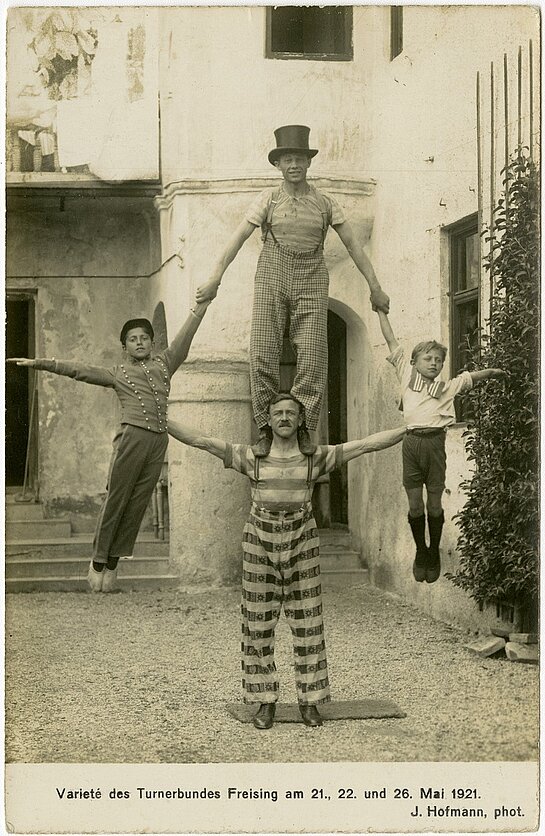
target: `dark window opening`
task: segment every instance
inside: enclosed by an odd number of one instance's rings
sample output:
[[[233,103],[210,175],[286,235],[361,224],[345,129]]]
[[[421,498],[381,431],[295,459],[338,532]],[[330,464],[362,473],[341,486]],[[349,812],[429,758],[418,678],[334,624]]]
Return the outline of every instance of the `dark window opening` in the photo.
[[[353,60],[352,37],[352,7],[330,7],[280,6],[266,8],[267,31],[266,58],[330,60]]]
[[[451,344],[450,348],[451,358],[450,368],[452,377],[458,374],[470,364],[472,350],[477,347],[479,340],[480,245],[476,215],[452,228],[450,234],[450,254]],[[456,415],[458,421],[467,420],[470,416],[462,398],[456,398]]]
[[[390,60],[392,60],[403,51],[403,6],[390,6]]]

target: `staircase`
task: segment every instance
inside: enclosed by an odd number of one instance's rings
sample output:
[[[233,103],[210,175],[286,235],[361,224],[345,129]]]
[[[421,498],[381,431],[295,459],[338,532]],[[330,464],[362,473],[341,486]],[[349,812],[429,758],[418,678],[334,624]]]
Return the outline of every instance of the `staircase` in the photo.
[[[45,519],[43,507],[40,503],[18,503],[8,495],[6,504],[5,581],[6,592],[64,591],[69,592],[88,591],[86,578],[92,551],[93,534],[73,534],[70,519]],[[122,591],[175,588],[180,582],[179,576],[169,571],[169,541],[156,539],[152,534],[144,532],[139,535],[132,560],[120,560],[118,575],[119,587]],[[344,529],[320,529],[322,586],[325,590],[368,583],[368,571],[362,565],[359,553],[353,546],[350,533]]]
[[[355,584],[368,584],[368,569],[363,566],[359,551],[355,548],[349,531],[345,529],[332,529],[319,529],[320,545],[321,573],[322,586],[325,590],[351,586]]]
[[[88,591],[86,578],[92,551],[93,534],[73,534],[70,519],[45,519],[42,505],[38,503],[18,503],[8,495],[6,503],[5,582],[6,592],[62,591],[71,592]],[[118,576],[120,590],[163,589],[178,586],[179,578],[169,571],[169,542],[156,539],[152,534],[142,533],[137,540],[133,560],[120,560]]]

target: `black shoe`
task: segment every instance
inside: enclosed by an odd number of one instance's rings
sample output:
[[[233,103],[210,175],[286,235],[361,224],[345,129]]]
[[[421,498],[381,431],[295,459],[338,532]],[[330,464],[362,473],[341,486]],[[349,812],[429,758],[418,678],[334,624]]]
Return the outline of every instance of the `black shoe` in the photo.
[[[428,561],[425,573],[425,579],[427,583],[434,583],[440,577],[441,571],[441,566],[439,550],[432,547],[430,547],[428,554]]]
[[[259,709],[253,718],[253,723],[256,728],[264,730],[272,727],[274,719],[276,707],[276,702],[261,704]]]
[[[416,555],[413,565],[413,575],[416,581],[420,583],[427,580],[427,576],[429,563],[429,556],[428,549],[417,548]]]
[[[298,440],[300,452],[305,455],[312,455],[316,452],[317,445],[312,442],[308,429],[304,425],[298,428]]]
[[[271,427],[267,426],[260,429],[258,441],[251,447],[255,457],[266,457],[270,452],[272,441],[272,432]]]
[[[299,707],[304,724],[310,727],[317,727],[323,725],[323,721],[315,705],[306,705],[300,704]]]

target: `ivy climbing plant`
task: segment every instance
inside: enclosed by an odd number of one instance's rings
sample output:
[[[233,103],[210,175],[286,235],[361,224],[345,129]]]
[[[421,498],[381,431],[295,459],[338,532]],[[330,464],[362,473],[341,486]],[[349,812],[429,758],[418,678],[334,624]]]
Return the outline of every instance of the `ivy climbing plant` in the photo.
[[[29,46],[37,57],[37,70],[51,98],[56,100],[70,98],[77,95],[78,72],[81,67],[89,67],[94,57],[97,46],[97,33],[83,10],[59,7],[55,11],[45,10],[36,10],[31,20],[34,27],[35,35]]]
[[[466,450],[474,473],[461,485],[468,499],[457,517],[460,532],[458,544],[460,559],[458,571],[447,575],[454,584],[464,589],[479,604],[506,602],[531,617],[536,611],[538,587],[539,489],[539,361],[540,259],[539,178],[536,166],[525,149],[519,148],[504,173],[504,194],[495,207],[493,236],[485,232],[491,248],[483,263],[494,281],[487,335],[472,353],[472,368],[500,367],[508,373],[505,381],[488,381],[469,393],[472,420],[465,433]]]

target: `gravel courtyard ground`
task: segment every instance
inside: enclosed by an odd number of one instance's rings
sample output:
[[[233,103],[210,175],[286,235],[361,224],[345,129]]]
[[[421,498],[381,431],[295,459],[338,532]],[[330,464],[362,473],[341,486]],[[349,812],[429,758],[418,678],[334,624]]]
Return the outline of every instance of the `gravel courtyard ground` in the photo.
[[[518,761],[538,758],[539,680],[537,667],[494,658],[480,659],[463,648],[472,636],[431,619],[389,595],[365,585],[324,592],[326,634],[333,699],[386,698],[393,700],[408,714],[404,719],[333,721],[316,730],[297,724],[277,724],[266,733],[241,724],[225,711],[225,703],[239,701],[239,592],[235,589],[125,593],[110,595],[63,593],[10,594],[6,600],[6,761],[11,762],[209,763],[230,762],[427,761]],[[277,661],[282,684],[281,701],[295,701],[289,631],[283,617],[277,634]]]

